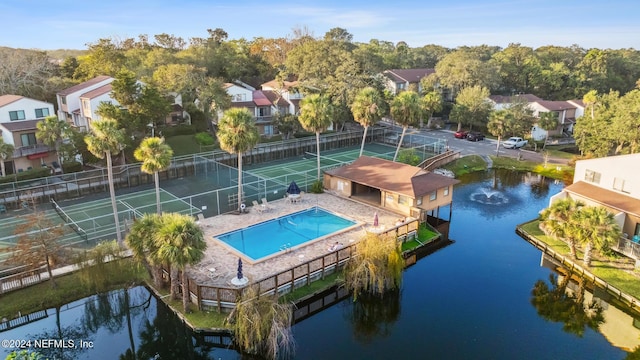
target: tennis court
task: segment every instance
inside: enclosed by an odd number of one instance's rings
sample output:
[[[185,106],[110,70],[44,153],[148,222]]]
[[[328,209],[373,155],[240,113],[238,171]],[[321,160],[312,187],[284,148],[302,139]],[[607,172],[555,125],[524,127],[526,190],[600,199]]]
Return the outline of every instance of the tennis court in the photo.
[[[244,184],[249,186],[247,190],[251,190],[251,186],[252,180],[265,179],[267,183],[268,187],[267,191],[272,190],[271,187],[276,187],[282,189],[286,189],[291,181],[295,181],[300,187],[305,189],[317,180],[317,158],[316,154],[307,152],[303,156],[269,164],[262,164],[255,166],[248,166],[246,172],[248,176],[243,181]],[[321,152],[320,159],[321,172],[337,167],[349,164],[356,160],[360,154],[360,146],[347,149],[336,150]],[[382,144],[366,144],[362,155],[392,160],[395,153],[395,147]]]

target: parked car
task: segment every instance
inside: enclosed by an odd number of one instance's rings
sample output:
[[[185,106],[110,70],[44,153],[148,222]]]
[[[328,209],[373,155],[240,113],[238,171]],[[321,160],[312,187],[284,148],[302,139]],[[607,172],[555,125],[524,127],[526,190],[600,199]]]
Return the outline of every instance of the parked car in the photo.
[[[484,140],[485,136],[485,135],[479,132],[469,132],[467,135],[466,139],[469,141],[479,141]]]
[[[454,137],[460,139],[465,139],[467,137],[468,131],[464,130],[461,130],[454,133]]]
[[[520,137],[510,137],[510,138],[502,143],[502,147],[509,149],[518,149],[524,147],[528,142],[528,140],[526,140]]]

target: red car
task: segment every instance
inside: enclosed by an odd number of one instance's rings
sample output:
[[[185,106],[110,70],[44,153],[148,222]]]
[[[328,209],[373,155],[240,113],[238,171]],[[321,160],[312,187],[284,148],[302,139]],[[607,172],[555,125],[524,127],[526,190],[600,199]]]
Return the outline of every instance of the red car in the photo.
[[[469,132],[464,130],[461,130],[454,133],[454,137],[460,139],[466,139]]]

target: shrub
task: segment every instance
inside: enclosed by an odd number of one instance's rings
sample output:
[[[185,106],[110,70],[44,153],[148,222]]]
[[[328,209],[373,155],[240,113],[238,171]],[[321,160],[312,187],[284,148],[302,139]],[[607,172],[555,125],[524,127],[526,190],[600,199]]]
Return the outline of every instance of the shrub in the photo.
[[[416,153],[415,149],[401,149],[398,155],[398,162],[399,162],[415,166],[419,164],[420,164],[421,160],[420,156],[416,154]]]
[[[321,180],[317,180],[311,184],[310,191],[311,193],[320,194],[318,193],[323,193],[323,183]]]
[[[165,137],[169,137],[179,135],[188,135],[195,134],[196,130],[195,126],[183,124],[181,124],[176,126],[164,127],[162,130],[162,135]]]
[[[83,168],[82,164],[76,161],[69,161],[71,162],[66,162],[62,164],[62,168],[64,173],[70,173],[79,172],[83,170]]]
[[[197,132],[199,133],[195,134],[195,139],[198,144],[202,146],[207,146],[212,145],[216,142],[212,135],[206,132]]]

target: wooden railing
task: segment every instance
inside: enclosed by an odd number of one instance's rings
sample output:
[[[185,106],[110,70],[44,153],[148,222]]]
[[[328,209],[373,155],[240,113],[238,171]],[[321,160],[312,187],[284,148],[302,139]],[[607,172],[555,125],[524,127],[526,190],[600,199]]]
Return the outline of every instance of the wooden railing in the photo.
[[[281,272],[255,281],[250,283],[257,286],[260,295],[289,293],[300,287],[321,279],[333,273],[345,265],[347,261],[353,257],[355,252],[355,245],[348,245],[333,252],[322,255]],[[188,283],[191,301],[197,305],[199,309],[215,309],[219,311],[231,309],[235,306],[238,297],[243,288],[227,286],[214,286],[198,284],[195,280],[189,278]]]
[[[546,254],[553,257],[573,273],[590,280],[595,284],[601,287],[614,296],[621,302],[627,306],[637,311],[640,311],[640,300],[607,283],[606,281],[592,274],[589,270],[584,268],[565,256],[557,252],[546,244],[524,230],[519,225],[516,229],[516,233],[528,241]]]
[[[14,274],[0,278],[0,294],[6,293],[15,290],[19,289],[39,283],[48,279],[43,279],[41,270],[32,270],[30,271],[22,272]]]

